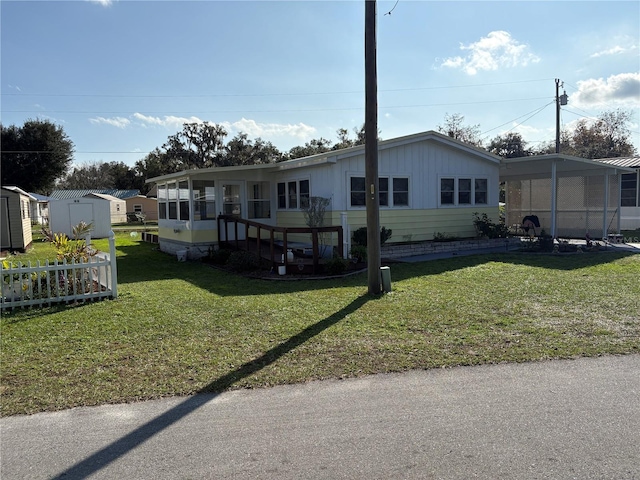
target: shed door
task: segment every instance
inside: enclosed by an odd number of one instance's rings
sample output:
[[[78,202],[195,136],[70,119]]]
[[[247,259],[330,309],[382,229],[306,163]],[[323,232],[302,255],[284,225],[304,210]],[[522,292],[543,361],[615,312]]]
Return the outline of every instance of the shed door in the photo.
[[[77,225],[82,221],[88,224],[94,222],[93,209],[93,204],[89,203],[73,203],[69,205],[70,231]]]
[[[9,213],[7,198],[2,197],[0,200],[0,207],[2,222],[0,226],[1,238],[1,248],[10,248],[12,247],[10,239]]]

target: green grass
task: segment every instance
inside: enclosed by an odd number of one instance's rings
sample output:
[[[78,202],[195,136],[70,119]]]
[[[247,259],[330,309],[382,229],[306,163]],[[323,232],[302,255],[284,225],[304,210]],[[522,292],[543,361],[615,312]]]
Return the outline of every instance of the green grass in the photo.
[[[391,265],[393,292],[378,298],[367,295],[367,274],[329,280],[273,281],[243,278],[194,262],[182,263],[124,234],[118,237],[119,299],[87,304],[14,311],[2,314],[1,415],[12,415],[57,410],[75,406],[132,401],[199,392],[245,388],[413,369],[640,352],[640,256],[607,252],[567,255],[509,254],[462,257],[424,263]],[[14,260],[42,258],[46,244],[37,244],[35,250]],[[106,240],[96,240],[97,247],[106,250]]]

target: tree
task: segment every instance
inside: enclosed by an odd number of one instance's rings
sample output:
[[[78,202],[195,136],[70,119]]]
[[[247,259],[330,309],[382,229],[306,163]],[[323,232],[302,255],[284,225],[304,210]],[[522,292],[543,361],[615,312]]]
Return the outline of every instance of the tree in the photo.
[[[604,111],[594,120],[583,119],[579,120],[573,130],[564,129],[561,133],[560,148],[560,153],[590,159],[635,156],[637,151],[630,141],[631,134],[628,125],[632,118],[632,112],[624,110],[616,110],[614,111]],[[550,142],[540,147],[540,153],[555,153],[555,142]]]
[[[227,144],[224,148],[224,153],[221,160],[221,165],[229,166],[234,165],[251,165],[273,163],[279,161],[282,157],[280,151],[270,142],[266,142],[259,137],[251,141],[246,133],[240,132],[231,140]]]
[[[148,193],[152,185],[144,183],[147,179],[181,171],[181,164],[178,160],[157,148],[148,154],[142,159],[137,161],[134,168],[135,172],[135,188],[139,189],[144,194]]]
[[[290,149],[287,155],[287,159],[291,159],[300,158],[317,154],[324,153],[331,150],[331,141],[327,139],[321,138],[317,139],[313,139],[308,142],[303,146],[297,146]]]
[[[182,169],[199,168],[205,168],[215,166],[221,166],[222,151],[224,138],[228,135],[222,126],[204,122],[206,123],[184,123],[182,131],[169,137],[163,148],[168,156],[172,157],[181,164]]]
[[[438,125],[437,128],[439,132],[457,140],[470,144],[477,147],[482,147],[482,141],[480,137],[480,128],[479,124],[468,126],[463,125],[464,116],[458,113],[451,115],[447,113],[445,116],[445,120],[444,125]]]
[[[53,188],[56,180],[65,175],[73,159],[74,145],[61,127],[47,120],[27,120],[21,128],[11,124],[8,128],[1,124],[2,166],[1,181],[3,185],[15,185],[27,191],[43,194],[49,194]]]
[[[110,163],[100,162],[87,163],[73,168],[72,172],[56,183],[57,188],[66,189],[120,189],[124,190],[135,189],[140,189],[135,169],[131,168],[124,163],[115,161]]]
[[[504,158],[513,158],[531,156],[532,154],[531,150],[526,148],[527,143],[518,132],[509,132],[505,134],[497,136],[492,140],[487,148],[489,152]]]

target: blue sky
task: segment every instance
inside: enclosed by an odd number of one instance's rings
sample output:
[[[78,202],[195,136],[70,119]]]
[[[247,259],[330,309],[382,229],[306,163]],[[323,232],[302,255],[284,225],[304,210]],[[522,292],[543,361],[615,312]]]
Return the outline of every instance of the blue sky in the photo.
[[[226,126],[229,141],[239,131],[273,142],[282,152],[319,136],[336,141],[336,129],[360,127],[364,120],[364,1],[118,1],[1,1],[1,118],[3,125],[20,125],[28,118],[48,119],[61,125],[76,146],[75,163],[122,161],[131,165],[164,142],[186,122],[210,122]],[[437,129],[447,113],[464,115],[466,125],[478,125],[486,141],[508,131],[519,131],[532,146],[555,139],[555,78],[562,80],[570,101],[560,116],[563,126],[620,107],[633,111],[633,143],[640,148],[640,1],[502,1],[393,1],[378,1],[377,44],[379,127],[383,139]]]

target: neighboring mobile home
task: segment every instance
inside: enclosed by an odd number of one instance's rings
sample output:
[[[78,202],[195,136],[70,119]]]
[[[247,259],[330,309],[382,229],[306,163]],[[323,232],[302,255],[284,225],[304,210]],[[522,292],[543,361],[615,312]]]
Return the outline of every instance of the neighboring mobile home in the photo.
[[[304,208],[312,197],[322,197],[330,200],[323,226],[340,226],[345,220],[351,231],[366,225],[365,197],[371,188],[365,185],[365,153],[363,145],[273,164],[210,168],[185,171],[150,179],[158,188],[159,238],[161,250],[172,253],[188,248],[190,258],[204,256],[209,248],[218,244],[219,238],[216,219],[219,214],[233,215],[272,226],[287,227],[305,227]],[[392,230],[391,243],[431,240],[438,234],[459,237],[475,237],[474,213],[485,213],[497,222],[499,213],[499,157],[436,132],[426,132],[378,142],[380,225]]]
[[[31,200],[31,218],[32,224],[48,225],[49,210],[48,209],[49,201],[49,197],[34,193],[30,193],[31,197],[33,197],[33,200]]]
[[[141,195],[135,195],[137,196],[126,198],[126,209],[128,217],[137,214],[144,214],[145,217],[145,221],[158,221],[158,215],[157,198],[151,198]]]
[[[6,186],[0,188],[0,246],[1,250],[17,250],[24,251],[32,244],[32,236],[30,212],[30,201],[34,198],[26,192],[15,186]]]

